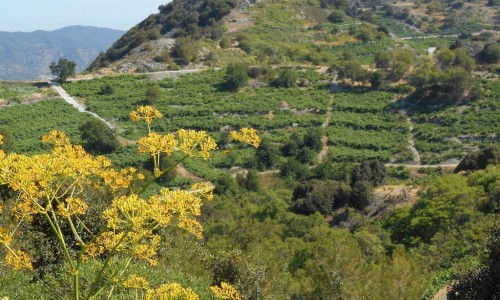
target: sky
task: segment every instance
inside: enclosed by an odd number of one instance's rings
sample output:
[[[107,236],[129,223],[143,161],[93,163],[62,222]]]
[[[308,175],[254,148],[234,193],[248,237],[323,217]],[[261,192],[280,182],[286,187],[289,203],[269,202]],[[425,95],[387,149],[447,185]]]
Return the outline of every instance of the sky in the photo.
[[[0,31],[21,31],[28,32],[38,30],[45,30],[49,31],[72,25],[89,25],[114,29],[127,30],[134,26],[151,14],[158,12],[158,6],[170,2],[170,0],[2,0],[0,8]]]

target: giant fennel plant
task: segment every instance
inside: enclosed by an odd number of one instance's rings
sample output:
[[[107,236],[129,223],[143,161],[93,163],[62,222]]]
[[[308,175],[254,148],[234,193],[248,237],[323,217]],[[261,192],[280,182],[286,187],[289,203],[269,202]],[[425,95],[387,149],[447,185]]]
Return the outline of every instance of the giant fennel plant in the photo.
[[[133,261],[142,260],[153,266],[157,265],[158,252],[165,244],[158,233],[161,229],[176,226],[201,239],[203,229],[197,218],[201,213],[202,200],[212,200],[213,186],[209,183],[196,183],[188,190],[162,188],[158,193],[146,198],[143,193],[154,179],[148,180],[134,168],[115,169],[107,157],[90,155],[80,145],[73,145],[63,132],[53,131],[43,137],[43,141],[54,145],[51,153],[30,156],[0,151],[0,184],[5,185],[16,194],[15,201],[8,205],[0,206],[0,212],[10,217],[0,221],[0,246],[4,246],[5,262],[17,270],[33,268],[29,253],[16,248],[15,238],[22,235],[20,223],[32,221],[36,215],[42,216],[57,239],[64,260],[68,283],[72,286],[70,299],[82,299],[111,298],[117,287],[135,289],[136,298],[140,296],[146,299],[199,299],[198,295],[190,289],[174,283],[152,287],[146,278],[130,272],[128,268]],[[176,165],[162,169],[160,157],[164,155],[171,156],[176,152],[182,154],[176,164],[191,156],[209,159],[217,149],[216,141],[205,132],[181,129],[176,133],[162,134],[152,131],[151,126],[154,119],[161,117],[161,113],[153,106],[141,106],[131,113],[130,117],[133,122],[145,122],[149,133],[137,141],[139,152],[151,155],[154,162],[154,177],[160,177]],[[112,200],[99,216],[106,225],[98,231],[85,221],[85,215],[93,204],[88,190],[106,190],[111,196]],[[230,134],[236,141],[259,147],[260,140],[254,129],[243,128]],[[218,286],[211,287],[212,292],[220,299],[239,299],[238,291],[228,284],[223,282]],[[80,283],[84,270],[83,266],[91,260],[98,265],[98,269],[84,288]],[[62,229],[63,225],[70,227],[70,234]]]

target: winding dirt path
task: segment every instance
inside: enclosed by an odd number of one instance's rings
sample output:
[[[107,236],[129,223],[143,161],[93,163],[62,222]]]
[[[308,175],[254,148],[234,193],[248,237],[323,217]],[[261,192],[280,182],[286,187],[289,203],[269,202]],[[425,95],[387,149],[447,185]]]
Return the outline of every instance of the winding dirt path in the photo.
[[[116,127],[100,116],[93,112],[89,111],[86,110],[85,106],[79,103],[72,97],[57,83],[51,83],[53,82],[49,83],[51,84],[61,97],[61,98],[81,112],[90,114],[104,123],[111,129],[115,128]]]

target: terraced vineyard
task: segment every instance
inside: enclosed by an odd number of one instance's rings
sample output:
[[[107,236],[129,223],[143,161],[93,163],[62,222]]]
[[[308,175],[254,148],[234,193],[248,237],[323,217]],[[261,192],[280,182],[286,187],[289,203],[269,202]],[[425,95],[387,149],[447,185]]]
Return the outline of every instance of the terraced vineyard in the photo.
[[[395,97],[393,93],[369,91],[346,91],[335,94],[333,118],[328,129],[329,140],[331,144],[330,155],[334,161],[359,161],[372,159],[400,161],[407,161],[412,159],[411,154],[405,149],[408,143],[409,133],[408,125],[403,115],[390,107],[390,103]]]
[[[224,87],[224,70],[212,70],[201,73],[186,75],[174,80],[151,81],[144,76],[120,76],[68,83],[63,86],[72,94],[84,100],[88,108],[118,125],[120,134],[131,140],[145,133],[143,129],[128,121],[128,113],[136,107],[144,104],[146,88],[156,85],[162,87],[162,94],[155,104],[165,116],[154,126],[159,131],[173,131],[179,128],[191,128],[208,131],[218,137],[226,125],[233,128],[248,126],[256,128],[274,143],[284,143],[294,131],[312,127],[320,127],[326,116],[328,100],[331,94],[328,85],[328,75],[316,73],[310,70],[301,74],[311,80],[308,87],[278,88],[267,86],[250,86],[239,92],[228,91]],[[414,157],[408,149],[410,133],[406,115],[391,104],[398,97],[395,93],[371,91],[360,89],[351,89],[335,93],[332,119],[327,129],[330,147],[329,152],[333,161],[359,161],[373,159],[395,162],[412,162]],[[421,111],[412,115],[411,120],[414,124],[415,147],[421,153],[423,164],[434,164],[453,158],[459,159],[468,151],[484,143],[498,142],[498,137],[494,134],[499,132],[498,85],[495,81],[485,81],[485,97],[466,107],[445,107],[441,110],[430,112]],[[99,90],[106,85],[113,86],[114,94],[104,95]],[[219,166],[231,165],[226,161],[214,161],[212,165]],[[245,159],[241,159],[234,165],[243,165]],[[252,153],[247,153],[241,157],[251,158]],[[200,171],[204,166],[195,166]]]
[[[497,143],[500,141],[500,83],[496,80],[488,80],[483,82],[484,96],[480,99],[474,102],[469,106],[461,106],[443,107],[437,110],[431,107],[427,107],[428,111],[419,112],[412,116],[412,119],[415,124],[416,147],[421,154],[423,163],[437,163],[452,158],[459,158],[469,151],[477,149],[481,145]]]

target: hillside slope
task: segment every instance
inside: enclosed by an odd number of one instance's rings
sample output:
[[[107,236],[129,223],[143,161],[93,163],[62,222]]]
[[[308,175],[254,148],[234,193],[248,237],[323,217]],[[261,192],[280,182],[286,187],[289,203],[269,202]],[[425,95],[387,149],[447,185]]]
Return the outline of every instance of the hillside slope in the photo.
[[[57,61],[59,58],[64,57],[77,63],[77,71],[81,71],[85,69],[100,52],[106,49],[117,39],[123,34],[123,31],[87,26],[71,26],[52,31],[44,31],[40,30],[32,32],[0,32],[0,80],[30,80],[50,77],[49,63],[53,61]]]
[[[175,0],[165,5],[161,5],[158,12],[151,15],[132,28],[94,61],[88,69],[95,71],[106,67],[121,73],[128,71],[155,71],[174,69],[192,64],[210,66],[224,66],[229,63],[245,61],[251,64],[266,63],[277,65],[293,62],[330,66],[345,49],[339,47],[346,45],[363,45],[364,50],[352,49],[347,51],[356,54],[361,51],[370,56],[378,51],[394,48],[394,41],[403,46],[421,52],[424,40],[445,37],[451,39],[472,37],[486,31],[497,32],[498,26],[497,7],[484,0],[472,3],[436,1],[432,4],[413,1],[388,3],[379,0],[369,1],[346,1],[342,0],[300,1],[205,0],[188,1]],[[179,53],[184,51],[173,46],[180,36],[194,42],[185,47],[198,54],[192,59],[179,59]],[[375,40],[382,40],[385,44],[375,46],[366,44]],[[412,39],[422,39],[416,46]],[[476,56],[480,49],[473,51]],[[485,16],[479,20],[477,16]]]

